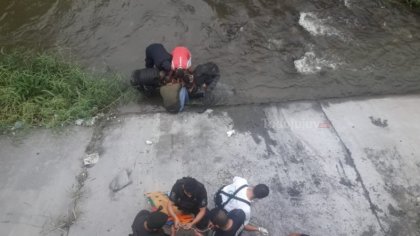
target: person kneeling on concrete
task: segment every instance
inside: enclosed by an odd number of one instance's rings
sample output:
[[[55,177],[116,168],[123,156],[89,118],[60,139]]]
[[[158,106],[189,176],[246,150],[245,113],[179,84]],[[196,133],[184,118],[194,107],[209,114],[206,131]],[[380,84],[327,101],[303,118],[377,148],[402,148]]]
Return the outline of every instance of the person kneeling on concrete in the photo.
[[[163,45],[158,43],[155,43],[150,45],[146,48],[145,67],[148,68],[156,68],[160,71],[164,71],[167,74],[171,72],[171,68],[172,56],[171,54],[167,52]]]
[[[244,228],[245,214],[243,210],[239,209],[232,210],[228,213],[223,209],[219,208],[215,208],[210,211],[209,216],[210,214],[210,220],[213,225],[213,229],[215,232],[215,236],[236,236],[240,235]]]
[[[207,63],[198,65],[194,70],[192,75],[189,77],[191,82],[188,90],[190,98],[194,99],[198,98],[202,98],[202,102],[206,110],[210,105],[214,105],[215,101],[215,97],[213,91],[220,78],[220,72],[218,66],[212,62]]]
[[[189,96],[187,88],[183,82],[185,74],[182,70],[180,73],[175,73],[174,76],[169,79],[166,84],[160,87],[160,93],[162,97],[164,106],[167,111],[173,113],[177,113],[183,111],[185,106],[189,101]]]
[[[132,77],[130,81],[131,85],[135,87],[146,96],[149,97],[153,95],[156,90],[156,89],[160,87],[166,83],[165,78],[168,78],[165,76],[165,72],[161,71],[160,71],[156,68],[145,68],[143,69],[135,70],[132,75]]]
[[[193,90],[191,90],[190,95],[193,98],[205,96],[208,93],[212,91],[215,87],[220,78],[220,72],[218,67],[215,63],[211,62],[206,63],[198,65],[194,70],[192,76],[193,81],[195,86]]]
[[[246,216],[245,223],[245,231],[258,231],[264,235],[268,235],[268,231],[264,228],[255,226],[248,224],[251,217],[251,202],[256,199],[261,199],[267,197],[269,194],[269,189],[267,185],[263,184],[259,184],[252,187],[248,186],[248,182],[246,179],[239,177],[234,177],[232,184],[224,186],[217,191],[214,197],[215,205],[220,208],[224,209],[229,212],[235,209],[242,209]]]
[[[166,223],[168,219],[167,215],[159,211],[154,212],[150,212],[146,210],[141,210],[137,215],[132,225],[133,234],[128,235],[131,236],[165,236],[168,234],[165,234],[162,228]]]
[[[206,190],[203,184],[199,182],[195,179],[191,177],[184,177],[184,178],[177,180],[170,193],[169,197],[170,201],[168,203],[168,211],[171,216],[174,220],[173,232],[181,227],[188,230],[194,227],[200,230],[206,230],[208,226],[207,194]],[[193,214],[194,216],[193,220],[189,223],[182,225],[181,224],[177,214],[175,213],[178,208],[183,214]]]

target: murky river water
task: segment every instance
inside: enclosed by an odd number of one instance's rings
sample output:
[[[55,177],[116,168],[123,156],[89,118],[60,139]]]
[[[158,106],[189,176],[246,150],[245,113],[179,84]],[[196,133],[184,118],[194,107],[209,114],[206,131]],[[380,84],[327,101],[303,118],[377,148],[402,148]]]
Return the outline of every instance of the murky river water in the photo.
[[[225,96],[219,103],[237,104],[362,95],[420,92],[420,17],[405,8],[386,5],[387,1],[371,0],[155,0],[142,1],[128,0],[111,1],[105,0],[0,0],[0,46],[24,45],[35,48],[46,48],[58,46],[71,52],[90,68],[100,71],[111,69],[128,75],[133,70],[144,66],[144,47],[153,42],[161,42],[170,50],[179,43],[188,46],[193,54],[193,65],[213,60],[221,67],[222,77],[218,88]]]

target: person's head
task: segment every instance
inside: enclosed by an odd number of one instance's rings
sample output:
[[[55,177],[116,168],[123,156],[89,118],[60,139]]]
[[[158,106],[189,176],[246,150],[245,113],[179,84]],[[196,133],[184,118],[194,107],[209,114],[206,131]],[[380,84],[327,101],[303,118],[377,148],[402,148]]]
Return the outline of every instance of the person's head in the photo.
[[[161,79],[165,78],[166,74],[166,72],[164,71],[159,71],[159,78]]]
[[[184,177],[183,189],[185,194],[190,197],[193,196],[199,186],[198,185],[198,181],[195,179],[191,177]]]
[[[259,184],[255,186],[254,186],[253,190],[253,194],[254,198],[261,199],[267,197],[269,194],[269,189],[267,185],[263,184]]]
[[[174,74],[176,79],[180,79],[183,80],[185,76],[185,72],[184,69],[179,68],[175,70],[175,74]]]
[[[152,231],[157,231],[161,229],[166,223],[168,219],[168,217],[165,213],[158,211],[157,211],[149,214],[146,220],[147,228]]]
[[[223,209],[219,208],[215,208],[210,211],[209,216],[210,220],[213,224],[215,226],[219,228],[223,228],[228,224],[229,220],[229,219],[226,213]]]

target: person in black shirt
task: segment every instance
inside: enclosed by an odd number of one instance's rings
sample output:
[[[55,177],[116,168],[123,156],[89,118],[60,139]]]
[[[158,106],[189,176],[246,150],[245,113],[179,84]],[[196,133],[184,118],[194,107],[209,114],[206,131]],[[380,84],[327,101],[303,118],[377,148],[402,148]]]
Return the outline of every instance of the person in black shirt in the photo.
[[[130,234],[130,236],[165,236],[167,235],[163,232],[162,227],[164,226],[168,219],[167,215],[163,213],[158,211],[156,212],[152,212],[152,213],[146,210],[141,210],[136,216],[132,225],[133,234]]]
[[[187,230],[193,228],[194,226],[199,229],[202,230],[206,229],[209,221],[207,215],[208,215],[207,204],[207,193],[205,188],[203,184],[199,182],[195,179],[191,177],[184,177],[181,179],[177,180],[172,189],[170,193],[168,205],[168,209],[169,213],[174,219],[174,225],[175,229],[182,227]],[[181,211],[186,214],[192,214],[195,216],[192,222],[181,226],[180,222],[175,213],[175,206]]]
[[[168,74],[171,70],[171,67],[172,55],[166,51],[166,50],[163,45],[158,43],[156,43],[149,45],[146,49],[145,68],[151,68],[156,67],[160,71],[164,71]]]
[[[244,228],[244,224],[246,216],[243,210],[239,209],[235,209],[231,211],[227,214],[225,210],[219,208],[215,208],[210,211],[209,216],[210,214],[210,220],[214,226],[215,236],[240,236]]]

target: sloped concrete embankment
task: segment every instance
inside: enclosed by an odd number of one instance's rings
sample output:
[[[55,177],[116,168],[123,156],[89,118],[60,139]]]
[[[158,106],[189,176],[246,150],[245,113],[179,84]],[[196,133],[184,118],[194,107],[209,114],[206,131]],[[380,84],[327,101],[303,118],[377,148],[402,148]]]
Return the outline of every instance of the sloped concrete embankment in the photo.
[[[92,136],[92,129],[75,127],[68,130],[63,130],[59,133],[51,130],[41,130],[33,131],[29,135],[5,136],[0,136],[0,175],[1,181],[0,186],[0,235],[66,235],[68,229],[80,213],[74,202],[80,197],[81,191],[77,177],[82,177],[81,159],[84,155],[85,149]]]
[[[121,114],[117,119],[109,120],[91,140],[87,150],[97,150],[100,154],[99,162],[88,170],[88,176],[83,185],[83,193],[76,204],[81,213],[69,231],[69,235],[128,235],[134,215],[147,205],[143,194],[152,191],[169,190],[176,179],[186,175],[195,177],[206,185],[210,202],[213,194],[220,185],[229,183],[235,175],[246,177],[252,183],[267,183],[271,189],[270,196],[254,204],[252,223],[267,227],[272,235],[286,235],[290,232],[297,231],[318,235],[418,235],[420,220],[419,211],[420,181],[419,176],[420,164],[418,143],[420,128],[417,123],[420,117],[420,95],[344,101],[300,102],[259,106],[247,106],[217,109],[212,112],[200,114],[187,112],[177,115],[162,113],[138,114]],[[110,189],[110,183],[123,173],[127,186],[115,192]],[[226,132],[235,129],[235,134],[229,137]],[[7,235],[16,235],[11,231],[5,231]]]

